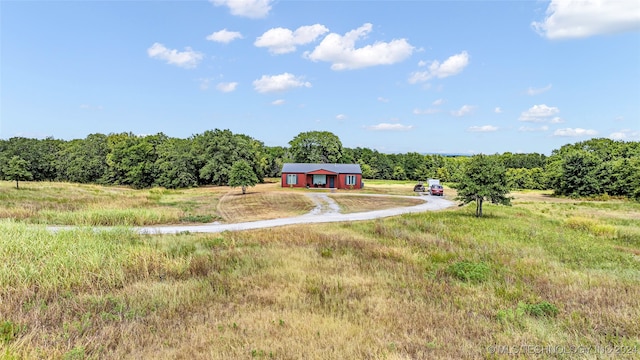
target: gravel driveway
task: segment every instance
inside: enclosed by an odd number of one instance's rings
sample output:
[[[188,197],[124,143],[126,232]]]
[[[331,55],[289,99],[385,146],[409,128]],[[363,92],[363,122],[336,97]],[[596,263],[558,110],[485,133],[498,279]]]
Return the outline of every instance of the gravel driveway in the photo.
[[[368,220],[393,216],[410,213],[439,210],[453,206],[455,203],[442,197],[423,195],[419,197],[411,196],[406,197],[413,199],[419,198],[425,201],[425,203],[414,206],[345,214],[340,213],[339,205],[325,193],[306,193],[314,202],[316,206],[312,211],[304,215],[294,217],[229,224],[212,224],[177,226],[161,226],[139,227],[133,228],[138,232],[144,234],[172,234],[182,232],[189,232],[216,233],[226,231],[236,231],[275,227],[288,225],[299,224],[321,223]],[[370,196],[392,196],[390,195],[366,195]]]

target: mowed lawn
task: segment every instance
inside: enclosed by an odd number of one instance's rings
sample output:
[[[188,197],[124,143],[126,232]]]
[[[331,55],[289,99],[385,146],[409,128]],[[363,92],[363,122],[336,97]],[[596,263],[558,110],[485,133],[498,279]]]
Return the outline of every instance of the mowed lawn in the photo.
[[[99,359],[179,358],[186,359],[322,359],[595,358],[639,358],[640,346],[640,204],[626,201],[585,201],[553,198],[541,192],[516,193],[512,208],[486,205],[484,219],[475,219],[473,206],[359,222],[292,226],[270,229],[212,234],[139,235],[125,229],[102,231],[81,229],[49,233],[43,226],[29,224],[28,218],[0,220],[0,357],[12,358]],[[8,195],[2,187],[3,203],[19,196],[29,196],[34,207],[50,207],[54,200],[32,200],[36,195]],[[217,198],[219,203],[234,195],[226,192]],[[136,190],[122,193],[136,199]]]

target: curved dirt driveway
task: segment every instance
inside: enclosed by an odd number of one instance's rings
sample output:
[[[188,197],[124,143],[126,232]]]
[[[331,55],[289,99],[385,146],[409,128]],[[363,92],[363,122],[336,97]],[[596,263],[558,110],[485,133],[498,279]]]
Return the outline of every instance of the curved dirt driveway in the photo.
[[[353,221],[369,220],[379,218],[394,216],[402,214],[439,210],[452,206],[456,203],[440,197],[425,195],[419,197],[411,196],[404,196],[413,199],[418,198],[424,200],[424,203],[414,206],[345,214],[340,213],[338,204],[325,193],[311,193],[306,195],[312,198],[317,206],[307,214],[295,217],[228,224],[217,224],[164,226],[134,227],[135,231],[144,234],[172,234],[182,232],[216,233],[226,231],[238,231],[274,227],[297,224],[319,223]],[[369,196],[393,196],[391,195],[365,195]]]

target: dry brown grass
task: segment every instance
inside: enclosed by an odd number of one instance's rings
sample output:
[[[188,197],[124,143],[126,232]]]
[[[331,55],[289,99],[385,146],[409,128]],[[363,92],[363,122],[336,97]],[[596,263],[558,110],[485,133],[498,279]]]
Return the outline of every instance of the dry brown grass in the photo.
[[[65,225],[144,225],[183,222],[184,218],[192,216],[206,216],[215,219],[219,216],[215,212],[219,198],[228,191],[229,187],[204,187],[192,189],[170,190],[159,188],[143,190],[136,190],[124,187],[105,186],[48,182],[24,182],[19,191],[11,187],[11,182],[0,181],[0,218],[9,218],[34,223]],[[91,223],[91,218],[97,219],[98,223]]]
[[[405,207],[418,205],[423,203],[425,201],[418,199],[412,199],[400,197],[385,197],[361,195],[352,195],[354,196],[337,194],[329,196],[340,205],[341,213],[352,213],[377,210],[400,207]]]
[[[217,211],[224,221],[230,223],[272,219],[295,216],[304,214],[310,211],[315,206],[312,200],[308,198],[299,192],[284,192],[262,191],[252,192],[250,191],[243,195],[237,192],[230,192],[224,195],[220,200]]]
[[[547,203],[545,197],[528,196],[526,201],[508,208],[487,205],[484,219],[475,219],[472,207],[353,223],[306,225],[219,234],[141,235],[124,232],[95,233],[87,230],[53,235],[25,225],[0,223],[0,253],[4,261],[0,268],[0,321],[20,327],[7,341],[0,340],[0,357],[60,359],[81,358],[118,359],[164,358],[179,359],[462,359],[491,358],[637,358],[640,350],[640,236],[638,219],[614,215],[640,211],[640,204],[609,202]],[[493,356],[487,346],[496,344],[507,346],[628,346],[636,351],[623,357],[596,353],[556,356],[547,353]],[[451,266],[462,261],[486,264],[489,270],[482,282],[464,282],[450,273]],[[559,309],[557,316],[535,317],[522,311],[524,305],[547,301]],[[299,191],[277,191],[277,195],[304,195]],[[255,190],[257,198],[274,192]],[[554,216],[541,212],[547,208]]]

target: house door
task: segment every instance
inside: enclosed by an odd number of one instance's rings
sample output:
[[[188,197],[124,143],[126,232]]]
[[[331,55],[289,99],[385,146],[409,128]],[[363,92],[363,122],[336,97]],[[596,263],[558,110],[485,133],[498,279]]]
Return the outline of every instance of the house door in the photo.
[[[330,176],[329,179],[329,186],[330,188],[334,188],[335,182],[335,178],[334,176]]]

